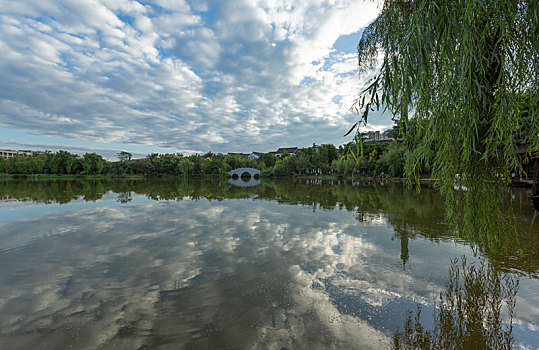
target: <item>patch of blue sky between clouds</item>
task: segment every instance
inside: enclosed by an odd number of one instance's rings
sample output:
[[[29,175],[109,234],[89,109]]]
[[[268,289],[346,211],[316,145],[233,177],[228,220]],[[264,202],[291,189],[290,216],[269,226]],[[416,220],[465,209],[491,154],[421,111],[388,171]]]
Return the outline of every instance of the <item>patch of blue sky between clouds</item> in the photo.
[[[355,53],[357,50],[357,45],[360,39],[363,32],[363,29],[359,31],[351,34],[345,35],[340,36],[333,46],[333,47],[337,52],[348,53]]]

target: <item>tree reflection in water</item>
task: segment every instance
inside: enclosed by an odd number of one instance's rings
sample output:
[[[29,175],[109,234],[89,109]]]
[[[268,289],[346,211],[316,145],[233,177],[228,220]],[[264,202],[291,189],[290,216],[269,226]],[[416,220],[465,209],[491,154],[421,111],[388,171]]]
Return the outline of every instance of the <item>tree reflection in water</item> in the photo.
[[[121,203],[122,204],[126,204],[132,201],[131,192],[129,191],[127,192],[122,192],[118,193],[117,202]]]
[[[512,349],[514,340],[512,334],[513,313],[515,306],[519,283],[518,279],[506,274],[495,271],[489,264],[488,268],[482,263],[478,266],[467,266],[465,257],[461,257],[460,262],[458,258],[452,260],[449,272],[449,280],[444,291],[440,293],[439,303],[435,312],[435,324],[432,330],[425,330],[420,321],[421,308],[419,306],[415,315],[410,311],[403,326],[403,331],[397,331],[394,335],[394,349]]]

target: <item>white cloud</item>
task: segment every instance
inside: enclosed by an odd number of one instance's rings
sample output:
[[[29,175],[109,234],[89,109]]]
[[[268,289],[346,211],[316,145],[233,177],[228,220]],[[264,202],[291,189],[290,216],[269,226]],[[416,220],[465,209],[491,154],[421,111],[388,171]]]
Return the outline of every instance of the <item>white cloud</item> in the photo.
[[[355,66],[354,46],[345,54],[334,51],[333,45],[340,36],[357,32],[376,16],[378,11],[374,3],[349,0],[321,1],[216,1],[194,2],[163,0],[142,4],[136,1],[88,0],[83,2],[70,0],[36,1],[7,2],[0,10],[0,48],[4,54],[0,66],[0,105],[10,107],[0,109],[0,126],[42,135],[76,138],[91,141],[167,146],[171,148],[222,151],[271,150],[279,146],[305,146],[314,143],[341,143],[343,134],[356,118],[348,109],[361,84]]]

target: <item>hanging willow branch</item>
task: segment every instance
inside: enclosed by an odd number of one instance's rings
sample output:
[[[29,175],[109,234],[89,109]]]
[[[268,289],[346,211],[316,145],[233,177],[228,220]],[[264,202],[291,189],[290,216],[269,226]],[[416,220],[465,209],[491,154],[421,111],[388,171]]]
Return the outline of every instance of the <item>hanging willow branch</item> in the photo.
[[[406,165],[406,173],[410,179],[418,179],[419,169],[428,164],[433,170],[433,176],[439,179],[440,190],[445,199],[448,217],[464,233],[480,240],[492,249],[498,247],[502,236],[514,230],[511,211],[504,199],[503,189],[508,189],[511,172],[522,170],[518,155],[519,147],[527,146],[527,156],[539,150],[539,96],[538,91],[539,69],[539,1],[513,0],[386,0],[377,19],[366,28],[358,45],[358,64],[361,72],[376,66],[381,59],[381,68],[352,106],[361,116],[360,122],[366,123],[369,110],[381,107],[387,108],[399,122],[406,142],[410,150]],[[455,191],[455,185],[467,191]]]

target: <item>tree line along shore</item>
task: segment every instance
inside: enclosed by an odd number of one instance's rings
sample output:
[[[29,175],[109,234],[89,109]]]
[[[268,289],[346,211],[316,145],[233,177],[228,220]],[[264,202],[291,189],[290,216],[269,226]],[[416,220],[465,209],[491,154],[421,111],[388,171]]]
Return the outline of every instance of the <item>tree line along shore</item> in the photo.
[[[299,149],[294,156],[284,153],[280,158],[270,153],[261,153],[258,159],[250,159],[246,156],[214,153],[209,152],[203,155],[159,154],[149,154],[144,158],[132,160],[128,152],[119,152],[117,161],[109,161],[95,153],[87,153],[81,156],[66,151],[50,152],[35,152],[31,155],[18,155],[0,160],[0,174],[4,176],[26,175],[71,177],[78,176],[178,176],[186,177],[195,176],[228,176],[228,171],[238,168],[254,168],[261,171],[262,176],[321,175],[336,175],[366,177],[382,176],[400,177],[404,176],[404,165],[407,152],[405,147],[399,140],[389,142],[364,142],[361,147],[352,142],[338,147],[330,144]],[[425,176],[429,174],[429,169],[425,169]]]

